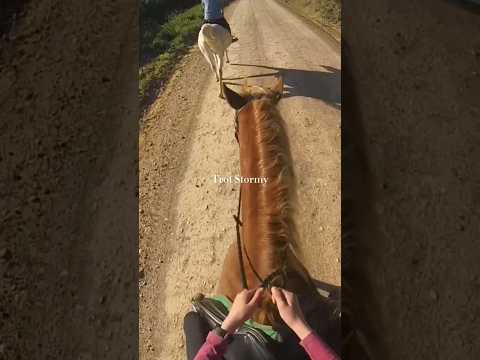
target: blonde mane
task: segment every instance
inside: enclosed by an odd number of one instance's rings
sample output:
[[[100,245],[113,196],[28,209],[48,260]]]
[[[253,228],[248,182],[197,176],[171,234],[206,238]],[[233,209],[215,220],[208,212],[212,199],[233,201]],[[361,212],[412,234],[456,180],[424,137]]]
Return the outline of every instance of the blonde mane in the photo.
[[[267,260],[273,268],[283,266],[286,259],[286,249],[291,245],[295,246],[295,228],[293,218],[293,199],[295,182],[288,147],[287,139],[280,115],[275,106],[274,93],[263,93],[259,94],[257,89],[247,89],[251,91],[247,95],[257,98],[251,104],[253,110],[255,125],[255,142],[260,160],[258,165],[260,176],[268,178],[268,182],[260,188],[258,208],[260,214],[259,231],[262,235],[258,240],[269,246],[270,253]]]
[[[251,114],[250,120],[254,125],[251,131],[254,138],[254,147],[259,159],[258,168],[259,176],[268,178],[267,182],[260,187],[257,194],[257,236],[254,241],[256,252],[271,273],[280,270],[287,270],[289,263],[288,249],[296,249],[296,232],[293,217],[295,194],[295,181],[289,149],[288,140],[282,119],[276,107],[280,94],[262,88],[245,86],[243,90],[243,96],[250,98]],[[259,323],[277,323],[279,319],[278,311],[268,296],[254,317]],[[303,269],[294,269],[300,271]]]
[[[241,95],[226,88],[227,99],[230,105],[238,111],[237,116],[240,146],[241,176],[253,176],[267,179],[266,183],[245,188],[247,196],[242,202],[241,219],[243,223],[242,232],[243,252],[246,257],[245,273],[249,286],[256,286],[271,276],[268,285],[281,286],[297,293],[303,293],[312,290],[312,280],[307,270],[297,257],[297,234],[294,222],[294,210],[296,201],[295,180],[285,126],[276,105],[282,96],[283,80],[279,79],[273,89],[266,89],[256,86],[244,86]],[[219,290],[233,299],[240,289],[240,272],[231,272],[231,263],[241,260],[237,253],[238,247],[231,247],[224,264]],[[270,296],[264,296],[258,310],[252,318],[257,322],[271,325],[280,323],[278,311]]]

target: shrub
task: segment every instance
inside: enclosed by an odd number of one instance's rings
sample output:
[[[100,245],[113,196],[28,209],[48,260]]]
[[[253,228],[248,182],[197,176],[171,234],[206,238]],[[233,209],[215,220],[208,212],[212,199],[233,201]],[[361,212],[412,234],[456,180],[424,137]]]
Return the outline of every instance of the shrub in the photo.
[[[142,103],[147,99],[150,93],[161,81],[165,79],[180,56],[184,54],[195,41],[202,23],[203,15],[201,5],[197,5],[185,11],[172,13],[166,18],[166,22],[162,24],[157,24],[151,23],[147,26],[145,21],[144,25],[149,29],[144,29],[142,35],[142,57],[141,61],[146,63],[140,68],[139,79],[139,95]],[[155,27],[158,31],[154,32]]]

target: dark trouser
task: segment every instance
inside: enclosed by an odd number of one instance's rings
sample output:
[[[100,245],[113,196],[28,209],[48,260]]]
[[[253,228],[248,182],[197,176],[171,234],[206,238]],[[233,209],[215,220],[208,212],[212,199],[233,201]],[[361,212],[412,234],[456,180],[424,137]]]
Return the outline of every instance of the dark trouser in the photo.
[[[230,33],[231,34],[232,34],[230,26],[224,17],[222,18],[211,20],[204,20],[203,23],[206,24],[216,24],[221,26],[228,30]]]
[[[193,311],[187,313],[184,319],[184,330],[186,338],[186,344],[187,360],[193,360],[201,347],[205,342],[210,329],[208,323],[197,313]],[[240,338],[232,340],[224,357],[228,359],[238,360],[243,359],[254,360],[257,358],[251,347],[241,339]]]
[[[192,311],[187,313],[184,319],[184,330],[186,337],[186,345],[187,359],[192,360],[206,340],[206,338],[210,329],[208,325],[197,312]]]

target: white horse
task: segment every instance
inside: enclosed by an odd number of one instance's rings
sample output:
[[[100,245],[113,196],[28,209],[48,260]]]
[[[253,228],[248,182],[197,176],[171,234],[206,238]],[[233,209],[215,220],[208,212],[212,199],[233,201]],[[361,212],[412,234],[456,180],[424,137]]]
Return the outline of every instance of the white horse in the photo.
[[[222,82],[223,76],[222,70],[224,63],[224,55],[226,58],[227,63],[229,63],[227,49],[232,42],[232,37],[229,31],[220,25],[214,24],[204,24],[199,32],[198,43],[200,50],[209,64],[211,69],[220,85],[220,90],[219,97],[224,99]]]

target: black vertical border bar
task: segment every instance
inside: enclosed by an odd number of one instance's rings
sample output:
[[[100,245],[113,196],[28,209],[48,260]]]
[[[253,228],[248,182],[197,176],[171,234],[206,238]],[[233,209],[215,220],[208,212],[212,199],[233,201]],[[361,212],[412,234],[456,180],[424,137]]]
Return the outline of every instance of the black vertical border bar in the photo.
[[[478,299],[480,287],[479,237],[480,169],[477,162],[480,157],[479,103],[480,85],[480,28],[479,7],[471,1],[343,1],[342,24],[342,322],[344,342],[343,359],[402,359],[408,357],[427,359],[452,358],[475,359],[480,352],[478,339],[480,309]]]
[[[0,50],[0,359],[138,359],[138,188],[138,2],[131,0],[100,2],[92,0],[80,1],[39,0],[35,1],[2,1]]]

